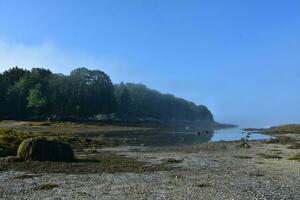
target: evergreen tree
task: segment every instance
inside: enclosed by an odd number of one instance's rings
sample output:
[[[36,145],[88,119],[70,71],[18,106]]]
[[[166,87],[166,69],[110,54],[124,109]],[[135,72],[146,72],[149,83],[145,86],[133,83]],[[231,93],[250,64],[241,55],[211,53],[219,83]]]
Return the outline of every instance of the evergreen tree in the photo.
[[[108,75],[99,70],[90,70],[86,68],[79,68],[72,71],[70,75],[54,74],[49,70],[41,68],[34,68],[30,71],[15,67],[0,74],[0,118],[22,118],[37,117],[53,115],[64,117],[81,117],[85,118],[100,114],[117,113],[120,118],[125,119],[142,119],[173,120],[190,120],[213,121],[213,117],[211,113],[205,106],[197,105],[193,103],[169,94],[162,94],[141,84],[124,83],[113,85]]]
[[[121,115],[128,116],[130,115],[131,105],[131,98],[129,90],[125,87],[123,90],[121,95],[120,98],[119,108],[120,112]]]

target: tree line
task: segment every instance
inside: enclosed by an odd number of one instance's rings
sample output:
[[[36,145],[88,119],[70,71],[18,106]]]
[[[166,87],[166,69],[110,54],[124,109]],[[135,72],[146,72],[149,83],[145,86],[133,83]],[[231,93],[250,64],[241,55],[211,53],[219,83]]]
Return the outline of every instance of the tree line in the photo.
[[[204,105],[197,105],[193,103],[169,94],[162,94],[141,84],[126,83],[114,84],[111,81],[109,76],[100,70],[90,70],[86,68],[79,68],[72,71],[70,75],[56,74],[47,69],[39,68],[34,68],[30,70],[15,67],[0,73],[0,118],[5,119],[18,119],[41,118],[56,116],[63,118],[88,118],[100,114],[110,114],[115,113],[116,118],[123,120],[198,120],[213,121],[213,117],[210,111]]]

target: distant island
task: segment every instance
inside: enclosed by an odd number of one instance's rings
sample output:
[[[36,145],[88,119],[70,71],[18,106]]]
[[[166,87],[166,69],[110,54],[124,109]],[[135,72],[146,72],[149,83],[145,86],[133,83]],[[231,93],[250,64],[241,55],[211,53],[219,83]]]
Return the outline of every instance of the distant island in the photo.
[[[97,120],[118,120],[171,121],[193,121],[214,123],[214,119],[212,114],[205,105],[197,105],[194,103],[170,94],[163,94],[155,90],[150,89],[142,84],[127,83],[113,84],[109,76],[105,73],[99,70],[90,70],[86,68],[79,68],[72,71],[70,75],[56,74],[47,69],[39,68],[34,68],[30,70],[15,67],[0,73],[0,119],[76,119],[80,120],[84,119]]]

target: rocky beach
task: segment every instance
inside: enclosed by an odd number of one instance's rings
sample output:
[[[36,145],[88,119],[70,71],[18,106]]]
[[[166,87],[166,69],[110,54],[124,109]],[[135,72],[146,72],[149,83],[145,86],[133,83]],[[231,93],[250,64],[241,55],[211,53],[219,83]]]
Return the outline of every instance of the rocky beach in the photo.
[[[296,132],[280,134],[275,132],[273,139],[250,141],[222,141],[203,144],[154,147],[140,146],[128,146],[124,144],[114,145],[86,146],[74,151],[78,161],[70,163],[29,161],[25,162],[16,162],[3,158],[0,162],[0,199],[7,199],[271,199],[299,199],[300,168],[299,155],[299,136]],[[288,140],[282,137],[293,138]]]

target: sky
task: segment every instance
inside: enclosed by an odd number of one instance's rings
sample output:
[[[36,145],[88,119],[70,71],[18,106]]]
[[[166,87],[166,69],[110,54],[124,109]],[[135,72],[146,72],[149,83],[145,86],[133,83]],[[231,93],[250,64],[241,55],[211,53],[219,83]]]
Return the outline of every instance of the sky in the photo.
[[[259,127],[290,123],[300,123],[300,0],[152,0],[35,0],[0,0],[0,72],[15,66],[30,68],[35,67],[44,67],[58,73],[69,74],[72,69],[82,67],[101,70],[107,73],[114,83],[127,82],[144,83],[149,87],[165,93],[170,93],[207,106],[213,113],[216,121],[233,123],[246,127],[254,126]]]

